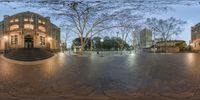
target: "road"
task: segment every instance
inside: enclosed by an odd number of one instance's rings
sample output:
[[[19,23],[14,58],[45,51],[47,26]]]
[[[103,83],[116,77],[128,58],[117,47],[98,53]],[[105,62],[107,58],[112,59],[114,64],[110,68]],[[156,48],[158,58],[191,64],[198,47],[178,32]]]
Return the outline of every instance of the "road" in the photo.
[[[38,64],[34,64],[30,65],[13,63],[1,58],[0,59],[0,100],[70,100],[200,100],[200,54],[191,53],[161,54],[145,53],[126,55],[121,56],[117,55],[104,55],[104,58],[97,55],[85,56],[81,56],[67,55],[63,53],[58,53],[56,56],[48,60]]]

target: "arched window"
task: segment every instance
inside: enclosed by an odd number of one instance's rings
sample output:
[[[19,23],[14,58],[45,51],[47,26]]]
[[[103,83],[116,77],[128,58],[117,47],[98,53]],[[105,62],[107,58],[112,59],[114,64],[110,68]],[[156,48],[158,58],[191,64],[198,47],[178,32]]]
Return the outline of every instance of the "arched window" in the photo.
[[[26,29],[32,29],[33,30],[34,29],[34,25],[30,24],[25,24],[24,27]]]
[[[39,26],[38,29],[43,32],[46,32],[46,28],[42,26]]]
[[[14,30],[19,28],[19,25],[12,25],[11,27],[10,25],[10,30]]]

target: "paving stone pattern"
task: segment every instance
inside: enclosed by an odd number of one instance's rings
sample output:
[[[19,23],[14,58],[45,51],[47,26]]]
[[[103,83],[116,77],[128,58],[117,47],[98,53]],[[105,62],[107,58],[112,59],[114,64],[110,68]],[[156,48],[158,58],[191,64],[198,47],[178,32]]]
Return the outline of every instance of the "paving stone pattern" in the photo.
[[[35,65],[22,65],[9,62],[3,59],[0,59],[0,100],[200,100],[200,54],[191,53],[187,53],[181,54],[182,53],[172,54],[151,54],[145,53],[126,55],[121,56],[107,55],[101,57],[97,55],[85,56],[79,56],[67,55],[63,53],[58,53],[57,56],[43,63]]]

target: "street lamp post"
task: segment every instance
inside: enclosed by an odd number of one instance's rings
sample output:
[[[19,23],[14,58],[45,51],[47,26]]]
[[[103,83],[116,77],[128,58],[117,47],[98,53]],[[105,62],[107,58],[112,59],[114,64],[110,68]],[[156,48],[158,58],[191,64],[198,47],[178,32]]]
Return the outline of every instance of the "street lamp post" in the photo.
[[[103,57],[103,50],[102,46],[104,41],[103,39],[100,40],[101,44],[101,49],[102,55]]]

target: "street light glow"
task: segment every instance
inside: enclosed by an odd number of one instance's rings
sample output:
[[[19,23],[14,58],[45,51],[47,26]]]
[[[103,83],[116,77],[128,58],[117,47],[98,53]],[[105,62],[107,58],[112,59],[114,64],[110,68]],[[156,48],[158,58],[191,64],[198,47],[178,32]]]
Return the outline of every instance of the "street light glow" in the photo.
[[[101,39],[100,42],[104,42],[104,39]]]

